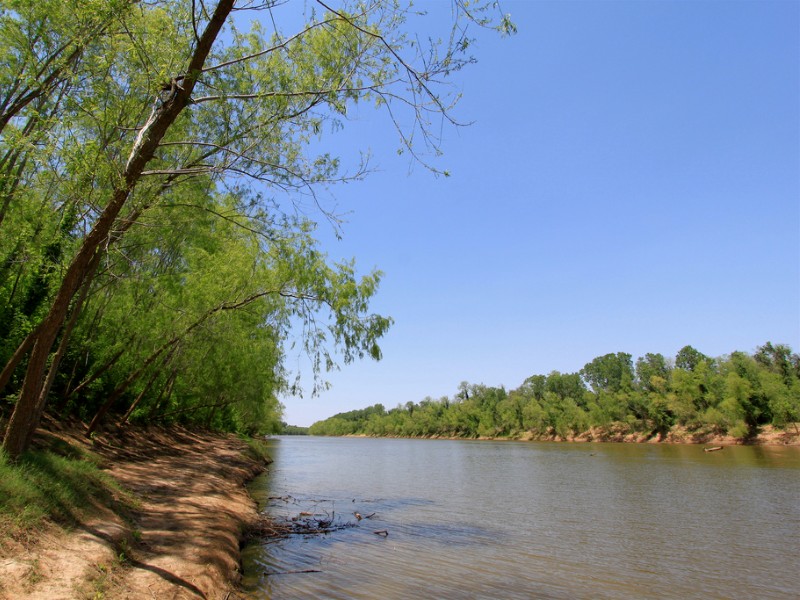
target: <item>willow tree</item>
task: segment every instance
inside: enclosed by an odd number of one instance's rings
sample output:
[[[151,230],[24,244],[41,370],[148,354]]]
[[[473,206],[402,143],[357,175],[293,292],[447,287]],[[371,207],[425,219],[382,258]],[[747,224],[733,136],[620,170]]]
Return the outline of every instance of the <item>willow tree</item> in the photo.
[[[329,4],[316,0],[298,29],[287,34],[276,25],[295,4],[268,0],[220,0],[213,6],[200,0],[101,3],[18,1],[2,12],[0,47],[7,48],[0,75],[3,88],[2,152],[9,157],[26,156],[3,181],[8,215],[17,210],[8,190],[22,188],[41,199],[42,206],[71,238],[61,245],[63,268],[51,281],[46,305],[3,368],[0,384],[6,384],[19,365],[26,365],[21,387],[2,445],[12,457],[24,450],[47,399],[46,373],[58,367],[60,353],[52,353],[59,334],[69,337],[68,318],[80,312],[86,289],[112,249],[153,208],[176,199],[193,178],[204,177],[217,189],[242,177],[289,200],[271,208],[289,211],[302,197],[317,199],[315,189],[361,172],[341,173],[338,157],[311,154],[309,145],[355,102],[369,101],[389,112],[403,147],[417,157],[420,147],[435,146],[439,120],[451,121],[450,111],[454,98],[443,84],[448,75],[470,62],[466,24],[491,25],[487,6],[460,0],[454,3],[452,29],[425,48],[403,30],[411,9],[391,0]],[[336,301],[333,320],[343,327],[338,341],[347,353],[364,351],[357,347],[372,336],[351,335],[347,329],[360,326],[351,317],[364,313],[369,294]],[[501,16],[498,27],[507,31],[512,25]],[[250,19],[254,24],[246,31],[241,28]],[[305,262],[295,268],[314,268]]]

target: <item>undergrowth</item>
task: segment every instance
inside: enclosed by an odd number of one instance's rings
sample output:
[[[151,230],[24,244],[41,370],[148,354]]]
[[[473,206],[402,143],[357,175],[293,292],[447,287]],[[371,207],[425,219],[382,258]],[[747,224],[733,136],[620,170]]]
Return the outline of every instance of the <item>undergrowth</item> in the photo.
[[[18,538],[26,533],[39,528],[49,521],[68,526],[77,523],[87,509],[97,504],[112,505],[127,495],[111,477],[100,469],[98,459],[89,452],[60,441],[46,449],[31,449],[23,454],[13,463],[0,448],[0,529],[3,533],[2,537]]]
[[[272,461],[266,442],[260,439],[249,437],[250,436],[240,435],[240,439],[247,444],[248,452],[253,459],[266,464],[271,463]]]

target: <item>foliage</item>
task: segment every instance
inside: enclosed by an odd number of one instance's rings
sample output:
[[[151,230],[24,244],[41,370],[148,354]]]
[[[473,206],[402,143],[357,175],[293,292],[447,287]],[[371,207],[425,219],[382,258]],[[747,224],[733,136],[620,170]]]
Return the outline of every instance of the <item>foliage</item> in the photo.
[[[281,422],[281,428],[279,433],[282,435],[309,435],[309,428],[294,425],[290,425],[284,422]]]
[[[262,439],[254,438],[246,436],[240,436],[240,438],[247,446],[247,451],[252,458],[256,461],[264,464],[268,464],[272,462],[267,445]]]
[[[298,375],[287,370],[287,353],[294,348],[310,356],[315,392],[325,387],[324,373],[359,358],[381,358],[379,342],[392,320],[369,311],[382,274],[360,273],[354,262],[332,263],[315,239],[316,219],[340,232],[340,219],[324,202],[331,184],[359,179],[368,171],[365,159],[344,160],[325,151],[326,138],[342,130],[356,103],[386,111],[397,133],[399,149],[434,169],[427,157],[438,155],[442,123],[456,124],[449,112],[459,97],[445,83],[450,75],[472,62],[468,26],[490,27],[513,34],[513,25],[488,2],[455,1],[451,31],[422,45],[405,21],[421,17],[414,8],[390,0],[339,2],[335,10],[320,0],[302,14],[292,13],[294,3],[218,1],[213,5],[186,0],[83,2],[17,0],[0,9],[0,349],[2,412],[11,414],[2,445],[13,458],[24,453],[45,407],[91,420],[90,432],[105,421],[177,422],[256,434],[280,430],[280,393],[298,390]]]
[[[787,346],[766,343],[751,356],[740,351],[713,361],[687,345],[679,352],[673,365],[660,354],[647,354],[636,361],[635,379],[631,355],[625,353],[607,354],[588,363],[579,373],[565,374],[556,372],[528,377],[519,388],[512,390],[462,383],[453,397],[436,400],[427,398],[418,403],[409,402],[388,411],[380,404],[364,409],[341,413],[312,425],[308,432],[314,435],[341,435],[354,434],[406,436],[485,437],[556,436],[567,439],[593,428],[641,433],[647,436],[665,435],[674,425],[695,431],[710,431],[745,438],[755,435],[760,426],[768,424],[785,427],[800,420],[800,358]]]

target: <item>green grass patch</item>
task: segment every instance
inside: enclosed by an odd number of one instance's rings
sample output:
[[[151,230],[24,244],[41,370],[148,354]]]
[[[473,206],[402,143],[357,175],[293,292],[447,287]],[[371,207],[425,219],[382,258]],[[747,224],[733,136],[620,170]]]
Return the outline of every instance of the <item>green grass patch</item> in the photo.
[[[272,459],[269,453],[268,447],[265,441],[240,434],[239,436],[241,440],[247,444],[249,456],[255,460],[267,464],[272,462]]]
[[[29,450],[15,462],[10,461],[4,452],[0,451],[0,528],[13,536],[15,532],[35,529],[46,520],[68,525],[74,524],[86,510],[96,503],[111,505],[116,502],[115,498],[124,494],[116,482],[107,474],[99,469],[97,462],[91,454],[63,442],[63,447]]]

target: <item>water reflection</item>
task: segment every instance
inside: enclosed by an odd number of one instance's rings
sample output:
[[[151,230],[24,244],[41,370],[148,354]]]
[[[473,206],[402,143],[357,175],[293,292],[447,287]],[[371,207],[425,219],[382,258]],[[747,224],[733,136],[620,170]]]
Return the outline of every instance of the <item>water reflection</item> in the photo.
[[[286,438],[273,441],[274,468],[253,487],[253,493],[272,515],[287,517],[326,501],[325,510],[350,519],[353,512],[376,515],[352,528],[321,537],[298,537],[246,550],[245,565],[246,583],[257,598],[419,598],[518,598],[745,597],[776,598],[797,597],[800,548],[800,448],[736,447],[705,454],[700,446],[680,446],[465,442],[461,441]],[[290,496],[291,502],[268,500],[270,496]],[[374,535],[375,530],[388,530],[388,537]]]

